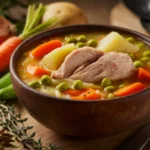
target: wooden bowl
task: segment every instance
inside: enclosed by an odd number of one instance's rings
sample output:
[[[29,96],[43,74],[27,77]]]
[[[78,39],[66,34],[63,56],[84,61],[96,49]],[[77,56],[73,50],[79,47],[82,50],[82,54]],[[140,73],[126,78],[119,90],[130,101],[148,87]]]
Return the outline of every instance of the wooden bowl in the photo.
[[[47,95],[37,91],[27,86],[19,77],[17,71],[17,66],[18,60],[21,56],[23,52],[28,50],[41,43],[48,38],[55,36],[59,36],[65,34],[81,32],[107,32],[116,31],[123,34],[127,34],[149,44],[150,44],[150,39],[146,36],[140,33],[126,29],[112,26],[94,25],[77,25],[75,26],[71,26],[59,28],[44,32],[25,41],[16,49],[11,58],[10,67],[11,75],[14,88],[18,97],[20,101],[30,114],[38,121],[47,127],[56,132],[65,135],[80,137],[93,137],[104,136],[119,133],[123,131],[139,125],[145,118],[147,118],[150,112],[150,90],[149,88],[130,96],[120,98],[116,98],[111,100],[96,100],[92,101],[78,100],[72,100],[63,98],[59,98]]]

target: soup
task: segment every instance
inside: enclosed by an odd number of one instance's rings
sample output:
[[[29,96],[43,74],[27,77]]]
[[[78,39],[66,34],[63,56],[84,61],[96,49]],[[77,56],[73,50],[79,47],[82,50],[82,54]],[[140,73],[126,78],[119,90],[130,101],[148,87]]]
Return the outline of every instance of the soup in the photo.
[[[115,32],[107,33],[99,33],[101,32],[92,33],[77,33],[55,37],[48,39],[41,44],[23,53],[22,56],[18,62],[17,70],[20,77],[22,81],[32,88],[33,88],[40,92],[53,96],[77,100],[100,100],[111,99],[119,97],[126,96],[136,93],[150,86],[150,54],[149,47],[144,43],[133,37]]]

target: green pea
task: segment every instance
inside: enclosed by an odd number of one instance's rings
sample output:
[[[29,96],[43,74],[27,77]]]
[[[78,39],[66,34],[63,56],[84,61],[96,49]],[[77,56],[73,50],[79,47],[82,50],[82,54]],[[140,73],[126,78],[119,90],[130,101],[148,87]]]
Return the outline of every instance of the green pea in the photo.
[[[79,48],[84,47],[86,45],[82,42],[79,42],[75,45]]]
[[[115,89],[115,87],[113,86],[108,86],[104,88],[104,91],[109,92],[113,92]]]
[[[39,82],[40,81],[33,81],[29,83],[28,82],[28,86],[32,87],[33,88],[39,88],[41,86]]]
[[[141,48],[145,45],[144,44],[140,42],[140,44],[139,42],[136,46],[140,48]]]
[[[150,57],[150,51],[145,51],[143,54],[143,56],[145,56]]]
[[[138,60],[133,63],[136,68],[142,67],[143,65],[144,64],[140,61]]]
[[[149,61],[150,59],[149,57],[145,56],[144,58],[143,56],[140,60],[145,63]]]
[[[78,80],[74,82],[73,87],[75,89],[80,90],[84,88],[83,82],[80,80]]]
[[[56,89],[60,91],[61,92],[65,91],[65,90],[69,89],[69,87],[67,83],[65,82],[64,82],[60,83],[60,84],[56,86]]]
[[[119,88],[121,88],[125,87],[125,84],[121,84],[120,86],[119,84]]]
[[[132,58],[134,58],[134,54],[133,53],[129,53],[129,56]]]
[[[110,99],[114,98],[116,96],[114,94],[110,93],[109,93],[107,97]]]
[[[52,79],[49,77],[51,76],[45,75],[44,74],[40,80],[41,84],[46,85],[51,85],[52,83]]]
[[[80,35],[77,39],[77,41],[82,42],[86,42],[87,40],[86,36],[84,35]]]
[[[132,37],[128,37],[127,40],[128,42],[133,43],[135,42],[135,39]]]
[[[112,84],[110,79],[106,78],[104,78],[101,82],[101,86],[105,87],[111,85]]]
[[[67,43],[76,43],[76,38],[74,37],[70,37],[66,38]]]
[[[87,43],[88,46],[95,47],[97,46],[97,41],[94,39],[90,39]]]

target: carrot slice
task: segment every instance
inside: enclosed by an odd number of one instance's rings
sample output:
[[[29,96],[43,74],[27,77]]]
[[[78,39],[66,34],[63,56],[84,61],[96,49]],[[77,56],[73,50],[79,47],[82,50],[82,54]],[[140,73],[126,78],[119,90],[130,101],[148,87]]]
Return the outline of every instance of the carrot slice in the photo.
[[[7,70],[9,67],[10,58],[12,54],[16,48],[22,41],[19,37],[13,36],[15,37],[11,37],[9,38],[0,45],[0,72]]]
[[[40,58],[47,54],[53,50],[57,48],[62,46],[62,43],[58,40],[54,40],[47,42],[39,46],[33,50],[31,51],[31,55],[36,58]]]
[[[149,80],[150,82],[150,72],[149,72],[146,70],[142,68],[139,68],[138,73],[138,79],[141,80]]]
[[[31,65],[28,65],[27,68],[28,73],[32,74],[33,75],[37,76],[50,75],[50,72],[40,67],[35,66]]]
[[[71,89],[67,90],[63,93],[66,94],[67,94],[71,96],[77,96],[83,93],[84,92],[86,91],[84,90],[78,90]]]
[[[134,83],[132,84],[119,89],[118,90],[114,92],[114,95],[119,97],[123,96],[127,96],[128,95],[133,94],[144,89],[145,87],[145,85],[139,82]]]
[[[79,95],[77,96],[72,96],[73,99],[80,100],[96,100],[101,98],[101,95],[96,92],[96,91],[91,88],[90,88],[88,89],[87,89]]]

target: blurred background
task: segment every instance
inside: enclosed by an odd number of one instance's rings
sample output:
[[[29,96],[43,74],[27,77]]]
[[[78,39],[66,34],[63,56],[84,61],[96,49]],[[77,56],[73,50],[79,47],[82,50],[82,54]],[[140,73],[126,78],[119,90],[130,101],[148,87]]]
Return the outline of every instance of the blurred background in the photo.
[[[17,27],[18,31],[22,31],[26,15],[26,10],[29,3],[36,2],[36,3],[41,2],[48,4],[56,2],[62,2],[64,1],[73,3],[83,10],[84,14],[87,16],[89,24],[110,24],[119,26],[135,30],[145,34],[149,36],[150,28],[150,0],[0,0],[0,15],[2,15],[13,23],[17,25]]]
[[[89,23],[104,24],[109,24],[109,17],[111,9],[116,5],[119,0],[66,0],[66,1],[74,3],[78,5],[85,13],[88,18],[89,22]],[[59,0],[43,0],[43,2],[48,3],[52,2],[56,2]]]
[[[84,12],[88,18],[89,22],[89,23],[104,24],[108,24],[109,22],[109,15],[111,10],[115,5],[118,1],[119,0],[64,0],[66,1],[74,3],[78,5]],[[11,19],[24,19],[22,18],[26,16],[22,16],[24,10],[19,7],[25,8],[28,3],[33,1],[37,2],[39,1],[33,0],[0,0],[0,14],[4,14],[8,17],[9,21]],[[63,1],[61,0],[41,0],[41,2],[48,3],[57,2]],[[19,6],[16,6],[17,5]]]

